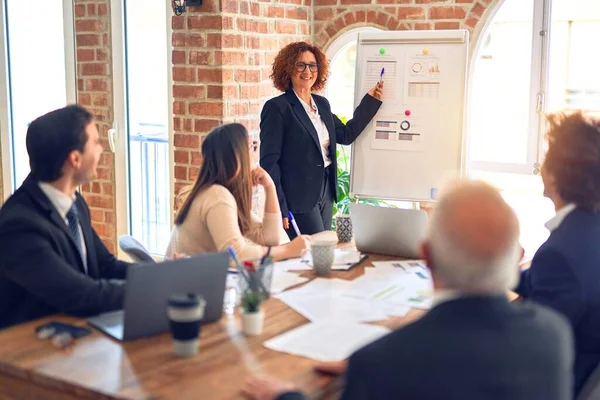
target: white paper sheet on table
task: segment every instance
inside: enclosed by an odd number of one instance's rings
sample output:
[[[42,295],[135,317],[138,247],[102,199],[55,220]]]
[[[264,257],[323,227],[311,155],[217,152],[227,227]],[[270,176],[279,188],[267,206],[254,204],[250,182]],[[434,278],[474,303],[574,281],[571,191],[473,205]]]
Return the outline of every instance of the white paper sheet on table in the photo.
[[[294,273],[283,271],[279,271],[275,270],[273,276],[273,281],[272,279],[270,294],[277,294],[282,292],[288,288],[299,284],[307,282],[310,278],[301,277]]]
[[[274,296],[279,299],[311,321],[328,320],[338,320],[364,322],[368,322],[384,320],[389,316],[403,316],[409,311],[408,307],[396,304],[388,304],[378,301],[373,301],[357,296],[345,296],[353,286],[354,282],[338,279],[317,278],[309,283],[299,288]]]
[[[381,301],[392,306],[406,306],[425,309],[430,308],[433,296],[432,282],[429,273],[421,267],[415,267],[406,272],[404,270],[393,267],[379,267],[377,268],[367,268],[364,275],[352,281],[352,287],[344,294],[351,296],[368,300]]]
[[[387,319],[388,315],[382,311],[382,307],[374,302],[367,300],[344,296],[333,296],[330,294],[310,295],[294,293],[292,291],[283,293],[277,297],[310,321],[324,321],[322,320],[337,321],[373,322]]]
[[[332,266],[332,270],[347,270],[357,263],[361,260],[361,254],[357,251],[350,251],[338,249],[335,249],[334,257],[334,262]],[[275,263],[275,269],[284,271],[305,270],[312,270],[312,257],[310,253],[305,256],[306,257],[286,260]]]
[[[319,361],[336,361],[348,358],[353,352],[367,344],[374,341],[390,332],[389,329],[379,326],[345,322],[318,321],[304,325],[264,342],[264,346],[269,349],[305,357]]]
[[[415,267],[419,267],[427,270],[427,263],[423,260],[393,260],[391,261],[373,261],[372,263],[374,267],[379,268],[396,268],[400,269],[404,271],[408,271]]]

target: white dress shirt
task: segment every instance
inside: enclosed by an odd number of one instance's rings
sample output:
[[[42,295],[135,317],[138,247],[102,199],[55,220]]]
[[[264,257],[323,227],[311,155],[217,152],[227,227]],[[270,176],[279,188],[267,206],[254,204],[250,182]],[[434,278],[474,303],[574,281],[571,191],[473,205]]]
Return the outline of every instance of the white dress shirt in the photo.
[[[72,198],[68,196],[48,183],[44,182],[37,182],[40,188],[48,198],[68,227],[68,223],[67,214],[73,205],[75,197]],[[87,252],[86,246],[80,222],[78,226],[79,233],[82,245],[82,258],[86,260]],[[87,263],[83,262],[86,272],[87,274]]]
[[[314,126],[318,136],[322,152],[324,163],[324,167],[327,168],[332,163],[329,154],[329,147],[330,141],[329,136],[329,132],[324,122],[321,118],[317,107],[311,94],[310,99],[310,105],[300,98],[296,92],[294,91],[300,102],[304,108]]]
[[[546,228],[551,232],[557,229],[568,214],[572,212],[577,206],[573,203],[569,203],[557,211],[555,216],[551,219],[545,224]]]

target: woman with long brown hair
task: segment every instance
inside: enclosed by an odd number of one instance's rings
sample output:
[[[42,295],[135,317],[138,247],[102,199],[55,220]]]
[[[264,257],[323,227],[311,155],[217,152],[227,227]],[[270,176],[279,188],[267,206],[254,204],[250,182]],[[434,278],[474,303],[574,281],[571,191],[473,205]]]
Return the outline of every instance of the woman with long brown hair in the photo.
[[[178,212],[166,256],[171,257],[175,254],[195,254],[214,251],[225,251],[230,245],[242,260],[258,259],[268,253],[276,260],[301,256],[309,246],[309,237],[302,236],[285,245],[280,245],[280,235],[281,215],[274,183],[270,176],[260,167],[252,168],[250,152],[251,143],[246,128],[238,122],[217,127],[204,138],[202,145],[202,163],[200,172],[187,197]],[[251,212],[252,192],[252,185],[262,185],[265,192],[265,201],[264,218],[262,222]]]

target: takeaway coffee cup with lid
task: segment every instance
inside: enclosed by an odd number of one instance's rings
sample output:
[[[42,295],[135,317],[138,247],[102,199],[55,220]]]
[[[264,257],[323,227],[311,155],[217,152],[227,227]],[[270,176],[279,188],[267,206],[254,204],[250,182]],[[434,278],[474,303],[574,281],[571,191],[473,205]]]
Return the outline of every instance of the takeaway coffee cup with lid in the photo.
[[[201,320],[203,319],[206,302],[201,295],[191,294],[174,294],[168,300],[167,311],[174,347],[175,354],[181,357],[190,357],[197,353],[199,345],[200,327]]]

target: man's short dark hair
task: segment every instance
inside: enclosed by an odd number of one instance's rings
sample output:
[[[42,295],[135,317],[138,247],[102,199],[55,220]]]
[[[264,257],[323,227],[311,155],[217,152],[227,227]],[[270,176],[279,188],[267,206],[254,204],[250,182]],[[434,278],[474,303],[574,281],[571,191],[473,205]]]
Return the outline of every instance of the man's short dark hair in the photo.
[[[84,108],[78,105],[70,105],[63,108],[52,111],[34,120],[29,126],[26,137],[26,146],[29,157],[32,177],[39,181],[48,182],[54,181],[60,178],[62,174],[62,168],[69,154],[75,150],[83,151],[88,138],[86,128],[93,119],[93,115]]]

